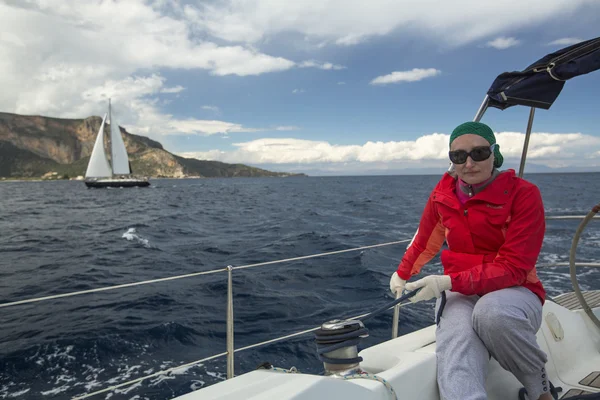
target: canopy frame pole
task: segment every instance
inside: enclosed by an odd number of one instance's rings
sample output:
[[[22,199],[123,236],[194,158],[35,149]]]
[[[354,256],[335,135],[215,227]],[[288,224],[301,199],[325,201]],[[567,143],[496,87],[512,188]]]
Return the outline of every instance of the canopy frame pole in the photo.
[[[519,168],[518,177],[521,178],[523,177],[526,159],[531,133],[535,112],[535,108],[531,106],[530,110],[525,139]]]
[[[234,330],[233,303],[233,293],[232,276],[233,266],[228,264],[227,269],[228,274],[227,307],[226,331],[227,353],[227,379],[230,379],[234,377]]]
[[[489,97],[490,96],[486,95],[472,122],[480,122],[481,119],[486,111],[488,107],[489,101]]]

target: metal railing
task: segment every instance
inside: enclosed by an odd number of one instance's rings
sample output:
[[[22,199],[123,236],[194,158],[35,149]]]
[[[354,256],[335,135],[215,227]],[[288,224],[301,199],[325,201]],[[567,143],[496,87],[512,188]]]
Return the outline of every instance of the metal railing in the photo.
[[[410,242],[412,238],[398,241],[341,250],[304,256],[238,266],[230,265],[224,268],[169,277],[112,286],[30,299],[0,304],[0,308],[8,307],[60,298],[75,296],[161,282],[225,272],[228,274],[226,333],[227,348],[225,352],[217,354],[195,361],[181,365],[149,375],[108,387],[104,389],[72,398],[74,400],[79,400],[95,396],[99,394],[113,391],[157,376],[169,374],[176,370],[193,366],[203,362],[227,356],[227,379],[234,377],[234,353],[239,352],[303,335],[318,330],[320,326],[279,337],[237,349],[234,348],[233,288],[233,271],[257,267],[284,263],[357,251],[400,244]],[[398,310],[403,304],[394,307],[394,313],[392,331],[392,338],[397,337],[398,327]],[[546,220],[581,220],[587,216],[547,216]],[[535,267],[569,267],[571,263],[565,262],[538,264]],[[585,262],[575,264],[579,267],[593,267],[600,268],[600,263],[594,262]],[[355,319],[363,318],[367,313],[350,318]],[[600,219],[597,215],[594,219]]]
[[[80,400],[119,389],[157,376],[169,374],[176,370],[196,365],[206,361],[227,356],[227,379],[234,377],[234,353],[243,351],[303,335],[318,330],[320,326],[306,330],[297,332],[237,349],[234,349],[233,285],[233,271],[268,265],[279,264],[289,262],[333,255],[411,242],[412,238],[404,240],[329,252],[246,265],[238,266],[229,265],[225,268],[202,272],[134,283],[57,295],[0,304],[0,308],[53,299],[121,288],[184,278],[221,272],[227,272],[228,286],[227,292],[226,351],[212,356],[178,366],[149,375],[115,385],[93,392],[74,397],[73,400]],[[356,319],[364,317],[367,313],[350,318]]]
[[[566,216],[546,216],[545,219],[548,220],[582,220],[586,218],[586,215],[574,215],[572,216],[568,215]],[[593,219],[600,219],[600,216],[594,216]]]

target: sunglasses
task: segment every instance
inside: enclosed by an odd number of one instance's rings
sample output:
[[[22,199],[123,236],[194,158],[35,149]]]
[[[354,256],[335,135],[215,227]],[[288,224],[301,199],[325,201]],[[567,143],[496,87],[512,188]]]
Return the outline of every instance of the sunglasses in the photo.
[[[473,148],[469,153],[465,150],[457,150],[449,152],[449,157],[453,164],[464,164],[469,156],[470,156],[473,161],[477,162],[487,160],[491,155],[496,145],[494,144],[490,146],[482,146]]]

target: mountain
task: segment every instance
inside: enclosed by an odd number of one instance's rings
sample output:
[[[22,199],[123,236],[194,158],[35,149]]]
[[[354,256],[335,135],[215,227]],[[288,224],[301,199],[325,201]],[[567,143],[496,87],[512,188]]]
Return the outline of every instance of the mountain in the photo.
[[[11,178],[27,178],[38,177],[56,172],[55,176],[64,176],[75,177],[84,175],[102,119],[95,116],[84,119],[63,119],[38,116],[26,116],[0,112],[0,177]],[[207,161],[180,157],[165,150],[160,143],[145,137],[131,134],[121,129],[134,174],[152,177],[269,177],[300,176],[305,175],[269,171],[240,164],[230,164],[214,161]],[[110,135],[106,135],[106,144]]]

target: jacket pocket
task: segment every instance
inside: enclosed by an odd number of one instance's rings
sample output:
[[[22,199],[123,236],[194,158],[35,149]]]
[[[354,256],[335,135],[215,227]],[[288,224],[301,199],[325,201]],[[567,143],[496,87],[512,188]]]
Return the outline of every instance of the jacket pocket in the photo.
[[[473,206],[469,209],[469,222],[473,232],[479,231],[481,229],[486,230],[490,229],[499,230],[505,229],[510,221],[510,210],[508,205],[496,205],[488,203],[484,203]]]
[[[483,263],[484,261],[484,254],[473,254],[456,252],[451,250],[443,250],[441,253],[441,261],[444,268],[445,274],[460,272],[471,269],[472,268]]]

